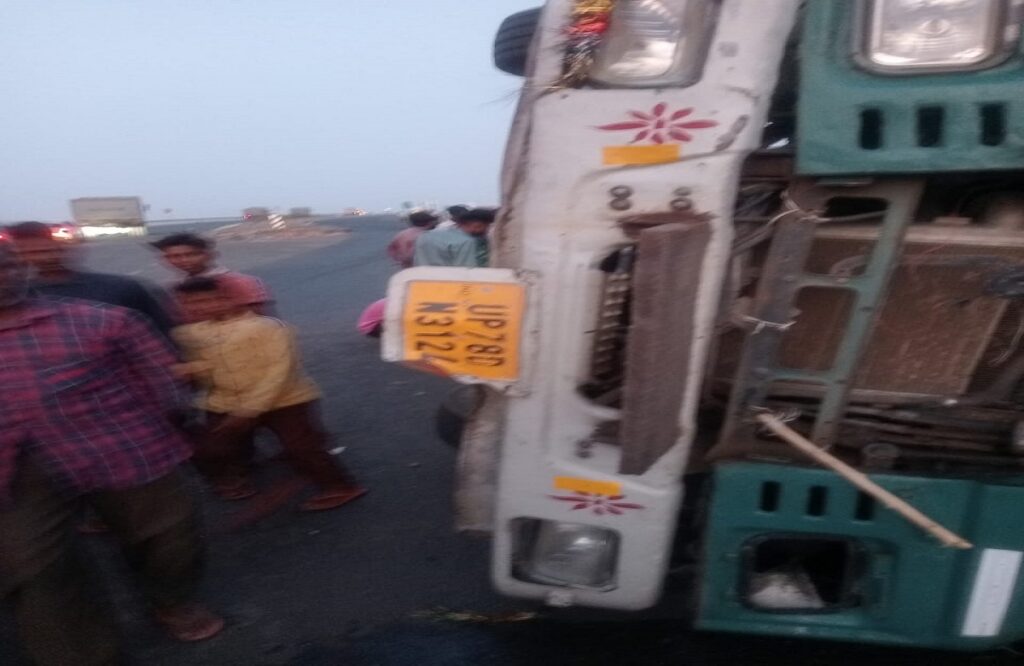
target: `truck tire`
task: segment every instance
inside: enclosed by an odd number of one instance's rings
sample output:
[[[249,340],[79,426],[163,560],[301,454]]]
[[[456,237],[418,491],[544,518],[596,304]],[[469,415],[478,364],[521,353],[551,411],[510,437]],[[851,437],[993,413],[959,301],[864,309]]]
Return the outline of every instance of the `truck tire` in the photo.
[[[501,24],[496,35],[493,48],[493,57],[495,66],[500,70],[512,75],[525,76],[529,49],[538,25],[541,13],[540,7],[509,15]]]
[[[482,399],[482,390],[477,386],[470,385],[459,387],[450,392],[438,409],[435,415],[435,430],[438,437],[445,443],[454,448],[459,447],[466,422],[479,406]]]
[[[438,408],[435,417],[435,427],[437,436],[446,444],[454,448],[458,448],[460,444],[462,435],[465,425],[465,418],[443,405]]]

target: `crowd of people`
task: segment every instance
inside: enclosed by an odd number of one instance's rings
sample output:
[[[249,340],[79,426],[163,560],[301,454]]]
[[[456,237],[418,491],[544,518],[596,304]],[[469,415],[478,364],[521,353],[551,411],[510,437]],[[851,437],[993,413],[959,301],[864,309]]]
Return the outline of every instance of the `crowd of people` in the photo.
[[[437,213],[427,210],[416,210],[409,213],[407,217],[410,226],[394,236],[387,248],[388,254],[400,270],[419,266],[441,266],[475,268],[486,267],[490,264],[490,247],[488,234],[498,212],[491,208],[472,208],[462,205],[455,205],[446,209],[447,220]],[[357,324],[358,331],[370,337],[378,337],[382,334],[386,308],[386,298],[371,303],[362,313]]]
[[[298,508],[309,512],[338,508],[367,492],[328,450],[328,437],[318,413],[318,388],[303,372],[293,329],[274,315],[274,301],[260,279],[218,267],[214,243],[197,235],[177,234],[153,242],[153,248],[180,276],[165,296],[131,278],[84,271],[76,265],[74,245],[52,237],[48,225],[27,221],[8,229],[9,242],[0,244],[0,455],[0,598],[11,598],[21,639],[30,658],[39,665],[116,664],[119,648],[115,623],[87,584],[75,542],[78,533],[108,531],[119,543],[155,619],[175,640],[200,641],[220,633],[225,621],[196,598],[205,553],[198,509],[185,465],[190,460],[219,499],[239,502],[258,494],[252,468],[255,434],[262,429],[274,434],[290,467],[316,487]]]
[[[387,247],[389,255],[402,269],[418,266],[486,267],[489,263],[489,247],[488,232],[491,224],[495,221],[496,210],[488,208],[470,208],[460,205],[447,208],[448,219],[444,220],[435,212],[426,210],[414,211],[408,215],[409,228],[398,233]]]
[[[120,650],[115,623],[90,588],[75,544],[77,535],[104,532],[116,538],[156,621],[177,641],[205,641],[222,630],[225,621],[196,598],[205,555],[198,505],[186,467],[188,462],[220,500],[243,501],[258,495],[253,466],[257,432],[272,432],[294,472],[315,488],[298,508],[304,511],[334,510],[367,493],[329,449],[329,438],[319,414],[319,388],[303,371],[293,328],[275,316],[274,299],[260,279],[220,267],[214,242],[194,234],[176,234],[156,240],[151,247],[179,277],[164,294],[132,278],[82,270],[76,260],[76,244],[54,237],[46,223],[26,222],[7,228],[8,240],[0,245],[0,442],[0,596],[12,600],[22,642],[31,659],[42,666],[115,664]],[[421,266],[483,267],[489,264],[488,232],[495,210],[452,205],[444,215],[418,210],[408,215],[409,228],[396,235],[386,250],[400,269]],[[384,310],[381,300],[370,320],[359,325],[367,334],[379,334]]]

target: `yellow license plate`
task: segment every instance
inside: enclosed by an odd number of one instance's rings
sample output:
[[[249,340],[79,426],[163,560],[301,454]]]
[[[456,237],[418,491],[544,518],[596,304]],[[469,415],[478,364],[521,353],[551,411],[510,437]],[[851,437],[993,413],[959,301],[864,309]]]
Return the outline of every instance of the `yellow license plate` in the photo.
[[[408,284],[403,313],[403,360],[425,362],[448,374],[472,376],[487,380],[512,381],[519,377],[521,324],[525,300],[525,288],[520,284],[481,282],[415,281]]]

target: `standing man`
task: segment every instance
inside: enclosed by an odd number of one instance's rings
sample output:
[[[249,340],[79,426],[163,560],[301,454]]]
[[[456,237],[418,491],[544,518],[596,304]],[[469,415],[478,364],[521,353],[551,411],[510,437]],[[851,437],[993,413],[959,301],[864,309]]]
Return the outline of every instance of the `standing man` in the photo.
[[[273,315],[273,302],[271,296],[263,283],[259,278],[223,268],[216,265],[217,254],[214,241],[191,233],[172,234],[155,242],[151,245],[161,252],[162,257],[167,264],[182,274],[182,282],[190,278],[203,277],[215,278],[227,285],[236,296],[241,304],[257,314]]]
[[[489,257],[489,248],[487,238],[488,231],[495,218],[495,210],[476,207],[461,215],[454,230],[436,230],[422,235],[417,239],[414,260],[415,266],[443,266],[484,267],[488,265]]]
[[[79,270],[75,264],[75,244],[53,238],[50,227],[40,222],[22,222],[11,227],[7,230],[15,250],[21,259],[35,269],[36,276],[32,286],[38,293],[48,296],[69,297],[100,302],[133,310],[145,316],[163,335],[168,336],[175,323],[164,305],[152,290],[138,281],[127,277]]]
[[[412,267],[417,239],[424,233],[434,228],[438,221],[438,216],[429,211],[415,211],[408,216],[410,227],[398,233],[389,244],[387,250],[390,257],[403,269]]]
[[[203,557],[195,503],[178,468],[191,454],[190,446],[174,426],[186,396],[170,370],[176,359],[170,347],[141,316],[123,308],[29,296],[28,269],[6,246],[0,246],[0,536],[0,597],[11,597],[24,646],[35,663],[44,666],[112,664],[117,657],[118,643],[112,619],[104,614],[86,583],[73,541],[72,519],[85,499],[117,535],[157,620],[175,639],[197,642],[220,632],[224,621],[194,601]]]
[[[470,210],[469,206],[461,205],[452,205],[446,209],[448,219],[438,224],[436,228],[443,230],[451,229],[456,227],[457,223],[461,216]]]
[[[154,289],[128,277],[80,270],[76,265],[77,248],[75,243],[54,238],[49,226],[39,222],[31,221],[17,224],[8,229],[8,234],[19,257],[36,271],[32,286],[35,292],[45,296],[76,298],[122,307],[143,314],[165,338],[170,339],[170,332],[176,322],[169,312],[164,298],[157,297]],[[79,527],[80,532],[91,534],[106,533],[110,528],[89,512]]]

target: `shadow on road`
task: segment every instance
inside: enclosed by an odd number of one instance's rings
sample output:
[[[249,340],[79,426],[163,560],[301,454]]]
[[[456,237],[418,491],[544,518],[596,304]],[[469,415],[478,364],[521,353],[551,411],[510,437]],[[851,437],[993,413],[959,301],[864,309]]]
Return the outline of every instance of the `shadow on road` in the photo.
[[[589,666],[608,663],[617,666],[791,666],[796,665],[819,666],[908,666],[912,664],[944,666],[1021,664],[1021,658],[1009,652],[981,655],[937,653],[807,641],[756,638],[686,632],[678,622],[563,622],[542,620],[522,623],[461,625],[430,623],[407,623],[387,627],[363,636],[353,636],[347,646],[332,649],[320,646],[311,647],[292,662],[296,666],[407,666],[449,666],[475,664],[494,666]]]

